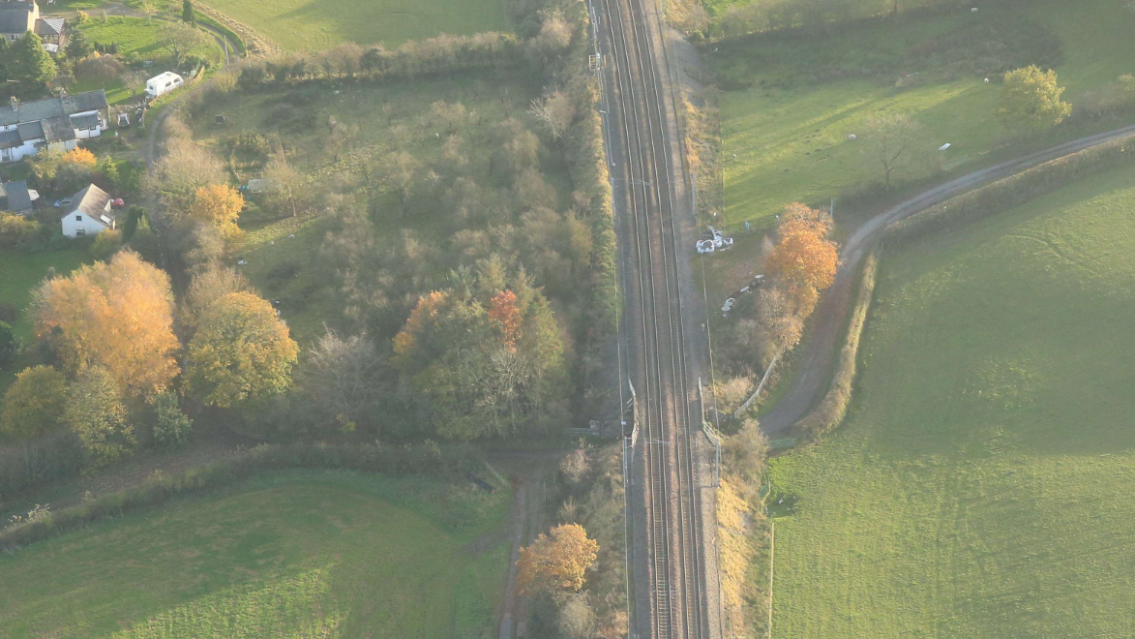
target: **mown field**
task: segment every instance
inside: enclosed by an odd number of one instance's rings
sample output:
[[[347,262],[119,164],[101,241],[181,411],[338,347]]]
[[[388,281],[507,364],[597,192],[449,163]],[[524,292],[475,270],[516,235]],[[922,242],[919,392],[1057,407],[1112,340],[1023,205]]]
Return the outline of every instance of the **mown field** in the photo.
[[[340,92],[320,86],[231,93],[191,123],[196,138],[228,161],[235,182],[260,177],[265,162],[233,153],[233,141],[243,134],[261,134],[274,149],[284,144],[290,162],[307,177],[312,188],[325,189],[331,185],[346,192],[364,187],[364,167],[396,151],[405,151],[424,163],[439,158],[449,131],[445,122],[430,110],[434,102],[462,103],[471,115],[467,124],[455,131],[477,179],[491,179],[483,173],[491,168],[493,125],[510,116],[524,119],[529,100],[539,93],[540,87],[473,76],[458,78],[344,86]],[[303,343],[322,336],[325,323],[336,329],[342,321],[334,274],[320,267],[320,248],[328,230],[336,223],[328,216],[265,218],[246,212],[240,223],[245,232],[235,252],[248,263],[240,269],[268,298],[281,300],[280,308],[295,338]],[[385,194],[371,210],[371,218],[378,228],[393,234],[407,228],[426,241],[439,244],[449,238],[447,214],[406,216],[394,195]],[[545,176],[566,200],[571,187],[562,158],[548,155],[541,159]],[[328,124],[332,119],[351,135],[340,146],[328,142]],[[213,125],[213,113],[225,113],[228,122],[222,127]],[[438,264],[438,275],[444,277],[446,266]]]
[[[426,2],[411,0],[360,1],[330,4],[313,0],[208,0],[206,4],[247,25],[277,45],[289,50],[318,51],[347,41],[365,45],[381,43],[391,48],[410,40],[427,38],[441,34],[464,35],[492,31],[508,31],[509,27],[501,0],[433,0]]]
[[[1135,16],[1117,0],[1085,0],[1075,3],[1043,0],[1004,7],[983,7],[980,12],[959,11],[923,17],[916,14],[823,36],[740,39],[707,46],[701,51],[726,91],[721,98],[725,183],[725,227],[737,231],[747,219],[762,229],[773,225],[775,215],[789,202],[825,203],[842,192],[884,178],[878,160],[867,153],[863,140],[848,140],[849,133],[862,136],[866,120],[873,113],[907,113],[921,125],[930,149],[950,142],[951,150],[933,156],[922,166],[900,172],[898,180],[919,179],[939,166],[954,174],[973,170],[1009,139],[994,113],[999,84],[986,84],[977,69],[1010,59],[1015,65],[1055,63],[1061,84],[1068,88],[1064,98],[1074,104],[1088,92],[1135,70]],[[896,86],[902,74],[917,74],[901,86]]]
[[[956,232],[886,253],[861,349],[861,372],[848,422],[818,446],[773,460],[773,504],[785,497],[776,526],[775,636],[779,638],[833,637],[875,639],[920,637],[1023,638],[1135,636],[1135,591],[1131,567],[1135,564],[1135,428],[1135,321],[1135,175],[1126,169],[1097,176]]]
[[[67,636],[130,638],[217,637],[382,637],[399,638],[480,637],[491,626],[508,563],[507,546],[499,545],[479,555],[462,547],[501,524],[509,499],[506,489],[491,495],[426,479],[398,479],[333,472],[292,472],[263,476],[218,495],[178,502],[157,510],[99,524],[0,557],[0,627],[5,638]]]

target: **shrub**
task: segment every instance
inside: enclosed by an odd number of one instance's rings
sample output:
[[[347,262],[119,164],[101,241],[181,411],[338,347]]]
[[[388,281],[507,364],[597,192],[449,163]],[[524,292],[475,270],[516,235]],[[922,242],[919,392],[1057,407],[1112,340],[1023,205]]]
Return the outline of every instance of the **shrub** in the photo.
[[[852,387],[856,372],[857,354],[860,339],[872,298],[878,266],[877,253],[870,253],[864,265],[859,290],[853,308],[845,342],[840,351],[839,357],[831,386],[819,405],[799,422],[798,426],[804,433],[806,437],[814,441],[839,425],[846,415],[851,397]]]
[[[96,235],[93,243],[90,248],[91,255],[97,260],[105,261],[110,259],[123,245],[123,241],[122,232],[116,229],[107,229]]]
[[[163,392],[152,397],[149,401],[154,411],[153,437],[158,445],[171,448],[183,446],[187,442],[192,430],[193,421],[179,408],[177,396],[169,392]]]
[[[31,219],[5,213],[0,213],[0,247],[7,248],[16,248],[25,246],[39,235],[40,227],[39,223]]]

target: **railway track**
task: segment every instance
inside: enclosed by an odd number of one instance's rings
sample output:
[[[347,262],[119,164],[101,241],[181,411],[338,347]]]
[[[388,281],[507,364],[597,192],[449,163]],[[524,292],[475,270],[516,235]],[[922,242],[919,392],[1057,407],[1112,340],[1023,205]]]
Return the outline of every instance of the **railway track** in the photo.
[[[592,20],[602,24],[603,60],[610,73],[607,94],[608,143],[612,146],[612,175],[625,212],[622,248],[625,257],[627,308],[625,328],[630,348],[631,375],[639,394],[636,403],[636,421],[640,427],[637,477],[641,477],[649,587],[649,620],[640,611],[638,629],[657,639],[710,637],[710,621],[705,614],[706,604],[699,486],[697,476],[697,448],[700,426],[689,400],[689,380],[675,224],[676,202],[675,184],[686,181],[683,165],[672,161],[671,123],[662,73],[656,62],[654,34],[647,20],[656,19],[642,4],[651,0],[594,0]]]

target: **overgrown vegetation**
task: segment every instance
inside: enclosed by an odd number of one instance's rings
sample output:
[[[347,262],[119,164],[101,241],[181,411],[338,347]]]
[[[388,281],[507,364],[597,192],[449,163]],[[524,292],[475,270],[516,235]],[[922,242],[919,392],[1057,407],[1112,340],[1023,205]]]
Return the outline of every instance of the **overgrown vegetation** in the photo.
[[[553,518],[552,538],[545,538],[544,547],[548,546],[551,539],[565,538],[558,552],[543,552],[553,570],[540,570],[534,559],[541,555],[540,541],[524,552],[534,556],[526,561],[522,554],[521,577],[525,570],[540,578],[527,581],[530,598],[528,627],[534,635],[551,639],[617,638],[626,636],[629,628],[626,567],[627,557],[624,503],[626,497],[622,469],[621,445],[615,444],[600,448],[576,449],[563,458],[551,483],[550,503],[558,506]],[[560,563],[576,568],[571,573],[578,580],[549,582],[545,577],[563,572]],[[584,542],[570,543],[566,541],[584,534],[595,547]],[[569,562],[573,558],[591,558],[585,562]]]

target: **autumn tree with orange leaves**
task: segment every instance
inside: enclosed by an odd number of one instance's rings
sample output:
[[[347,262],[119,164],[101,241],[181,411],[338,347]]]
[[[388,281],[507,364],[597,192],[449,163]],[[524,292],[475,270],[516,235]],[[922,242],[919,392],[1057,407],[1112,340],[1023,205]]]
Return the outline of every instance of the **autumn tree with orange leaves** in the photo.
[[[108,263],[99,262],[81,268],[67,277],[58,277],[45,281],[35,293],[33,303],[36,334],[53,349],[65,370],[73,375],[95,365],[103,365],[126,396],[133,397],[145,396],[162,391],[179,372],[174,356],[180,345],[172,329],[174,302],[168,276],[129,250],[122,250]]]
[[[209,185],[197,189],[194,200],[190,208],[191,217],[216,227],[227,240],[240,235],[241,231],[236,223],[244,204],[244,199],[238,191],[227,185]]]
[[[491,299],[488,314],[490,321],[500,334],[500,343],[511,351],[515,351],[518,340],[520,336],[522,318],[517,305],[517,297],[512,291],[507,289],[497,294]]]
[[[778,230],[779,240],[768,258],[768,267],[770,274],[787,295],[793,307],[794,314],[803,319],[809,316],[814,308],[820,293],[832,284],[838,267],[838,248],[836,243],[828,239],[833,224],[826,212],[808,207],[799,203],[794,203],[785,208]]]
[[[585,529],[577,524],[565,524],[552,529],[548,535],[540,534],[532,545],[521,549],[518,564],[518,581],[520,592],[524,594],[535,592],[578,591],[585,584],[585,573],[597,560],[599,545],[595,540],[588,538]]]

